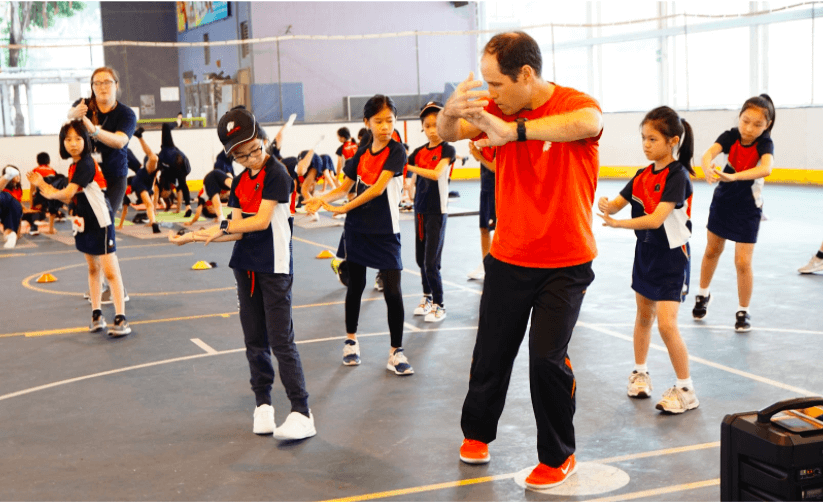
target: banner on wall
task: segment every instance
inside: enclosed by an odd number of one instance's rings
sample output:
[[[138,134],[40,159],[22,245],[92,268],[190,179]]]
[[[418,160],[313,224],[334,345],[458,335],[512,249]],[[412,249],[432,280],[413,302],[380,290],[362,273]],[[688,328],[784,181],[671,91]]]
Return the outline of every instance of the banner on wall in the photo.
[[[183,32],[229,17],[229,1],[177,1],[178,32]]]

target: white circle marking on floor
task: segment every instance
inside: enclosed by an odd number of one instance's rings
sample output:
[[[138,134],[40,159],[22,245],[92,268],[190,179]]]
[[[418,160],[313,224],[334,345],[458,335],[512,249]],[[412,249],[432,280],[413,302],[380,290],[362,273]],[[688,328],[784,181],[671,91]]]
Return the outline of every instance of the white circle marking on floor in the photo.
[[[512,480],[519,486],[543,494],[566,496],[582,496],[603,494],[621,488],[629,483],[630,477],[625,471],[613,466],[591,462],[580,462],[576,472],[572,475],[561,485],[543,490],[536,490],[526,487],[525,480],[534,468],[530,467],[516,473]]]

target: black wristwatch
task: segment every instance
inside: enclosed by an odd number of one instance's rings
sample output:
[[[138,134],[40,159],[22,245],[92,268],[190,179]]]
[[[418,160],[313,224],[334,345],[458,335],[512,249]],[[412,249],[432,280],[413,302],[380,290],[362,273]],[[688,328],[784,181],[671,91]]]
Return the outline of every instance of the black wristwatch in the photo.
[[[517,141],[522,142],[527,140],[526,135],[526,129],[525,125],[526,119],[521,117],[516,119],[517,127]]]
[[[221,221],[220,225],[220,229],[224,235],[229,235],[228,228],[229,224],[229,220],[225,220]]]

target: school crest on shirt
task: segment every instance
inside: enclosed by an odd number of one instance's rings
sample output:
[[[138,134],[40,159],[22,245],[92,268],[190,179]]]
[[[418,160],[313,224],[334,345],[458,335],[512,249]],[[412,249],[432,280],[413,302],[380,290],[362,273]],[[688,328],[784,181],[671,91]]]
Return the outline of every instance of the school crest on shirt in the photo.
[[[661,186],[658,182],[654,187],[654,192],[660,192],[661,188]]]

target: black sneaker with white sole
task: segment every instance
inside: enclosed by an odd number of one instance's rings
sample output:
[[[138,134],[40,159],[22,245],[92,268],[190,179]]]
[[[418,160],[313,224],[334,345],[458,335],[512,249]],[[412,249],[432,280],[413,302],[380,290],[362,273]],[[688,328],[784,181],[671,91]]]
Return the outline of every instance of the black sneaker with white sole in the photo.
[[[751,317],[748,312],[744,311],[738,311],[736,314],[735,332],[748,332],[752,330],[751,321]]]
[[[701,320],[705,317],[707,313],[707,309],[711,302],[712,298],[711,294],[707,295],[709,296],[696,295],[695,302],[695,306],[692,312],[694,320]]]

